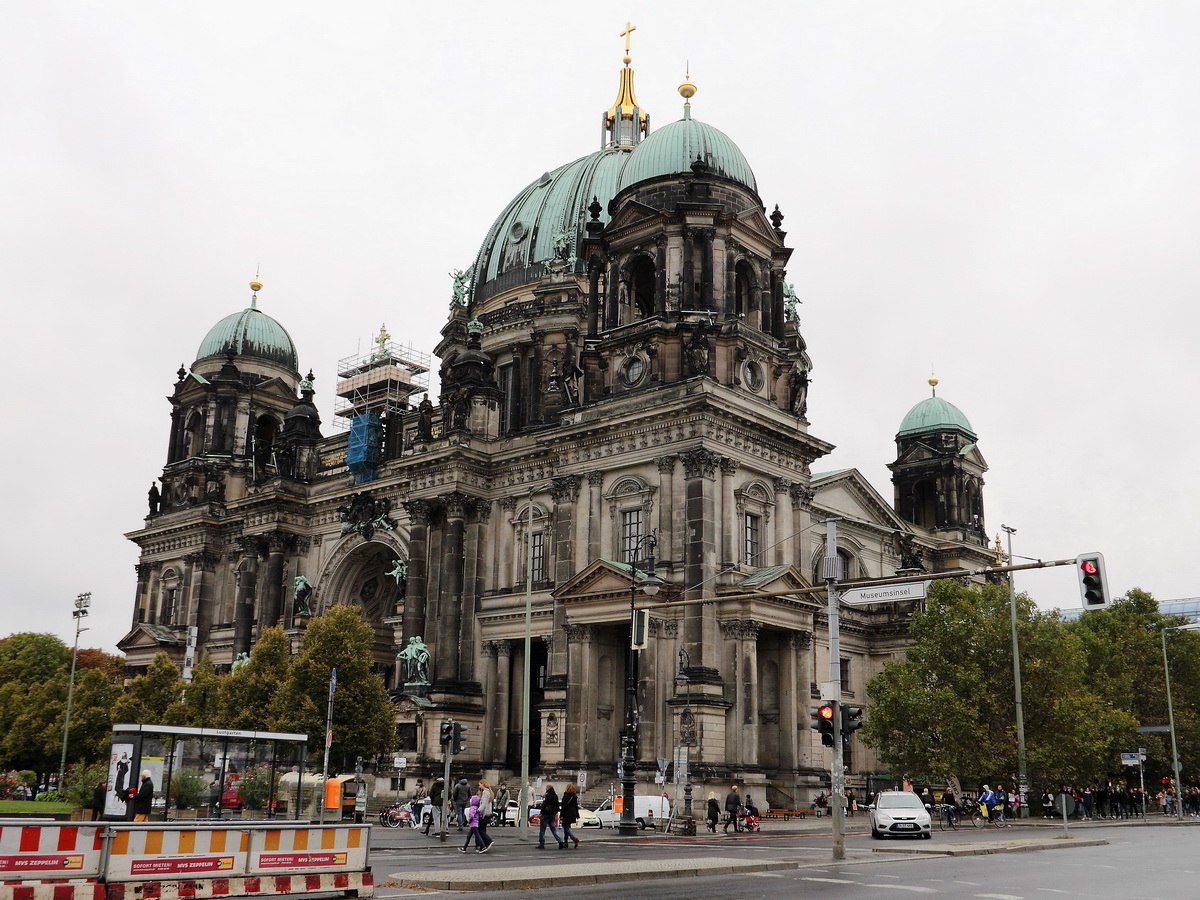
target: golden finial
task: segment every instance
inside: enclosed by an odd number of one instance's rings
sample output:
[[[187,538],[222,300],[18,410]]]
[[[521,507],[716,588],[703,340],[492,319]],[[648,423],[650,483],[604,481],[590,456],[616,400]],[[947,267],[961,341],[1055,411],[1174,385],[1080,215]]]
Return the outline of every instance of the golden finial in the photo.
[[[625,54],[623,58],[623,62],[627,66],[631,63],[630,48],[630,38],[633,31],[637,29],[627,20],[625,30],[619,35],[625,38]]]
[[[930,385],[933,390],[933,396],[936,396],[936,387],[939,383],[939,379],[934,375],[931,375],[928,380],[928,384]]]
[[[678,90],[679,94],[688,102],[696,94],[697,90],[696,86],[690,80],[690,74],[685,74],[685,81],[679,85]]]
[[[995,565],[1001,565],[1004,561],[1004,557],[1003,548],[1001,542],[1000,534],[997,533],[994,546],[991,548],[995,553]]]
[[[252,309],[256,309],[257,292],[263,289],[263,285],[256,272],[256,275],[249,284],[252,290],[251,307]]]

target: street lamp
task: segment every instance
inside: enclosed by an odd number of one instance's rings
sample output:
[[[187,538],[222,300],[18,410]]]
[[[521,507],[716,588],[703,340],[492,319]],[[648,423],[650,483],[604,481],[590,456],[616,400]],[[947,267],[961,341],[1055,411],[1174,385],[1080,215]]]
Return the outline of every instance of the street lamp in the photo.
[[[656,542],[655,532],[637,540],[630,549],[630,645],[627,656],[625,725],[622,735],[623,754],[621,775],[622,791],[622,809],[617,832],[625,836],[635,836],[638,830],[635,815],[635,750],[638,730],[636,689],[637,669],[637,651],[642,645],[639,641],[641,620],[635,606],[638,587],[648,596],[652,597],[657,594],[663,583],[656,575],[654,553]],[[639,579],[635,565],[636,555],[643,545],[647,547],[646,576]]]
[[[693,788],[690,776],[690,750],[694,743],[692,731],[687,729],[694,729],[694,721],[691,716],[690,664],[690,655],[686,649],[681,647],[678,652],[679,668],[678,680],[684,685],[686,702],[685,712],[687,730],[681,726],[680,733],[680,743],[685,747],[684,766],[684,807],[683,814],[685,834],[695,834],[695,821],[693,817]]]
[[[65,787],[65,774],[70,720],[73,697],[73,686],[75,674],[79,637],[82,630],[89,630],[81,627],[83,618],[87,617],[90,603],[91,592],[86,592],[78,595],[74,601],[75,609],[72,614],[76,622],[76,632],[70,673],[69,686],[64,725],[64,733],[60,763],[58,788],[61,793]]]
[[[1023,710],[1023,698],[1017,624],[1017,614],[1015,596],[1014,573],[1009,571],[1008,578],[1015,700],[1015,713],[1017,729],[1018,751],[1018,790],[1023,800],[1018,812],[1018,818],[1023,810],[1028,815],[1029,805],[1026,760],[1026,749]],[[1008,546],[1008,560],[1011,566],[1015,562],[1012,551],[1012,535],[1016,533],[1016,529],[1002,524],[1001,528],[1007,534]]]
[[[1175,804],[1176,816],[1179,821],[1183,820],[1179,761],[1172,700],[1166,642],[1168,632],[1176,632],[1200,630],[1200,623],[1192,623],[1179,626],[1169,626],[1162,629],[1162,642],[1166,690],[1170,730],[1175,793]]]

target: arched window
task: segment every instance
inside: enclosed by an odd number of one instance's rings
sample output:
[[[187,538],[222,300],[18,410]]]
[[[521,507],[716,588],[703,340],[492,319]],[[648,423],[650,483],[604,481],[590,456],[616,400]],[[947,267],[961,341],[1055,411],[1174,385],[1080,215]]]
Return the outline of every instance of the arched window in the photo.
[[[205,430],[205,418],[199,410],[193,410],[188,418],[179,459],[187,459],[201,454]]]
[[[653,316],[656,312],[656,300],[657,274],[653,263],[648,256],[639,256],[629,265],[629,296],[630,314],[629,321],[635,321]]]
[[[912,490],[913,508],[913,523],[927,529],[934,529],[937,525],[936,488],[934,483],[930,481],[922,481],[915,483]]]
[[[754,325],[759,324],[748,318],[757,305],[754,300],[755,282],[750,265],[744,260],[740,260],[735,266],[735,282],[734,305],[732,311],[735,315],[747,317]]]
[[[253,447],[252,451],[256,468],[256,477],[263,478],[268,468],[274,469],[272,450],[279,428],[277,420],[268,413],[257,417],[253,434]]]

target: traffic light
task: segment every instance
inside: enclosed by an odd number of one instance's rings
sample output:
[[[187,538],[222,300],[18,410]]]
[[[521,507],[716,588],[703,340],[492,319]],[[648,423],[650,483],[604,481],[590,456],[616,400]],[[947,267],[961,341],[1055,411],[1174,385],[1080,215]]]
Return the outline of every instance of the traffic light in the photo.
[[[454,723],[453,728],[452,753],[459,753],[464,752],[467,748],[467,739],[465,726],[460,723]]]
[[[844,743],[848,745],[852,733],[862,727],[863,723],[862,721],[863,711],[862,707],[846,705],[844,703],[841,707],[841,730]]]
[[[1088,553],[1077,556],[1076,563],[1083,608],[1084,610],[1103,609],[1110,605],[1103,557],[1101,553]]]
[[[631,649],[638,650],[646,649],[648,642],[648,611],[643,609],[638,609],[633,612],[631,632]]]
[[[443,746],[448,746],[451,741],[453,733],[453,726],[451,722],[447,721],[443,721],[440,726],[439,743]]]
[[[821,734],[823,746],[835,747],[834,709],[832,704],[827,703],[822,705],[810,714],[815,721],[810,727]]]

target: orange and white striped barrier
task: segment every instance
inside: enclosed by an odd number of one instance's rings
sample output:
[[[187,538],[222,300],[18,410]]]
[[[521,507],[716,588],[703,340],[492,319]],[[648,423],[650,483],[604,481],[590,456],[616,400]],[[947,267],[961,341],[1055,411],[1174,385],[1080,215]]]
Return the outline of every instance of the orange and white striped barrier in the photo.
[[[360,871],[367,867],[367,850],[369,825],[336,825],[332,826],[290,826],[262,831],[255,834],[250,846],[247,873],[273,875],[310,873],[317,871],[322,873]]]
[[[210,900],[214,898],[332,892],[355,893],[359,898],[371,897],[373,893],[372,872],[288,875],[268,877],[212,878],[196,880],[179,880],[156,882],[129,882],[94,885],[99,890],[94,897],[50,898],[45,900]]]
[[[42,824],[22,825],[5,823],[0,826],[0,879],[74,879],[99,877],[101,866],[103,824]]]
[[[112,882],[158,880],[177,878],[232,877],[247,874],[246,864],[251,831],[244,827],[194,825],[190,826],[167,825],[162,827],[121,825],[114,827],[104,872],[105,880]]]

